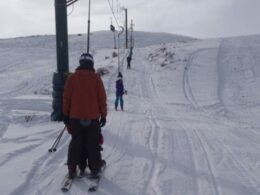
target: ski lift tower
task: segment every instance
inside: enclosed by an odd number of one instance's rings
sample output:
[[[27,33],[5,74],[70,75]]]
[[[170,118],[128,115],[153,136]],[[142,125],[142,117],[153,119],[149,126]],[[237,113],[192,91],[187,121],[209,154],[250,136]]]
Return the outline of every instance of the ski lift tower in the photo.
[[[69,68],[68,45],[68,39],[67,16],[67,7],[79,0],[55,0],[55,10],[56,32],[56,43],[57,65],[57,72],[53,72],[53,94],[52,92],[53,100],[52,105],[53,111],[51,115],[51,120],[54,121],[62,121],[63,117],[62,110],[62,97],[64,85],[69,72]]]
[[[128,46],[128,9],[123,7],[122,9],[125,11],[125,40],[126,38],[125,42],[125,46],[127,50]]]

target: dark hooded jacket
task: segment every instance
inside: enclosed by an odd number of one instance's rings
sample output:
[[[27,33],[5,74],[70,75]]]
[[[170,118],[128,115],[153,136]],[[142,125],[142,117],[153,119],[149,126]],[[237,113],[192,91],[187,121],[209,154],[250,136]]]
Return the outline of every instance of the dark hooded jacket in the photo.
[[[116,96],[122,96],[124,93],[124,87],[122,77],[117,77],[116,86]]]

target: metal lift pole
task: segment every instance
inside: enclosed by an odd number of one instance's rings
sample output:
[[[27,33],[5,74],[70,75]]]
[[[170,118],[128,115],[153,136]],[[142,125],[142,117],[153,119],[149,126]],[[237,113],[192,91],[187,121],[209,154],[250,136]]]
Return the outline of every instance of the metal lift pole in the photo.
[[[125,33],[126,43],[126,50],[128,47],[128,9],[127,8],[123,9],[125,10],[125,27],[126,35]]]
[[[68,37],[67,18],[67,4],[66,0],[55,0],[55,8],[56,28],[56,40],[57,60],[57,69],[58,73],[62,73],[67,72],[69,71],[68,60]]]
[[[51,115],[51,120],[54,121],[62,121],[63,117],[62,106],[62,98],[63,90],[66,79],[66,75],[67,75],[69,71],[69,67],[68,60],[69,62],[68,51],[68,39],[67,18],[67,1],[65,0],[55,0],[55,10],[56,32],[56,43],[57,65],[57,72],[53,72],[53,93],[52,91],[53,100],[52,105],[53,111]]]

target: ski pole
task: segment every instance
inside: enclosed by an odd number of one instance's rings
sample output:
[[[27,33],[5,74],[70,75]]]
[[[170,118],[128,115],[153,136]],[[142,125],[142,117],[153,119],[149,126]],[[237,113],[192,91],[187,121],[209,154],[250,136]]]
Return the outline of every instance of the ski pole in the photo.
[[[53,144],[49,150],[49,152],[53,152],[54,151],[55,153],[55,150],[56,152],[55,147],[58,141],[61,137],[61,131],[58,136],[55,140]],[[62,131],[63,131],[63,130],[62,129]]]
[[[55,152],[59,143],[60,140],[63,134],[63,132],[64,132],[66,127],[64,127],[64,128],[60,133],[56,139],[52,146],[49,150],[49,152]]]
[[[55,152],[59,143],[62,136],[66,128],[66,125],[61,132],[59,136],[59,138],[57,138],[56,144],[54,146],[52,150]]]
[[[56,150],[56,148],[61,138],[62,135],[61,132],[55,141],[51,149],[50,148],[50,152],[55,152]]]
[[[66,128],[66,125],[59,134],[58,136],[54,142],[52,146],[49,150],[49,152],[56,152],[57,147],[64,132]]]

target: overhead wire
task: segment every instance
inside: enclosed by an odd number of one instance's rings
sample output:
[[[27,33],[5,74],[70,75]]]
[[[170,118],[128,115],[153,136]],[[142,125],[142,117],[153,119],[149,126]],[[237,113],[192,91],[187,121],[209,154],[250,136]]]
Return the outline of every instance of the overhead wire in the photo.
[[[118,29],[123,29],[123,25],[120,25],[119,21],[121,17],[122,19],[123,12],[119,12],[122,10],[120,4],[118,0],[116,0],[116,9],[117,13],[115,14],[114,9],[114,4],[113,0],[112,0],[112,4],[110,0],[107,0],[109,7],[112,13],[114,19],[118,27]],[[123,55],[121,60],[120,57],[121,54],[120,49],[120,42],[119,37],[121,33],[120,34],[120,30],[118,32],[118,49],[117,47],[118,51],[118,72],[123,72],[123,68],[125,59],[127,54],[125,50],[122,54]],[[122,24],[123,24],[123,22],[121,22]],[[121,31],[123,32],[125,30]],[[112,25],[112,20],[111,23]],[[117,14],[117,17],[116,15]]]
[[[71,11],[66,15],[69,16],[73,13],[74,9],[74,4],[72,4],[72,8]]]
[[[111,10],[113,16],[116,22],[118,27],[120,27],[117,17],[116,17],[114,12],[113,5],[110,4],[112,3],[108,0],[107,1]]]

